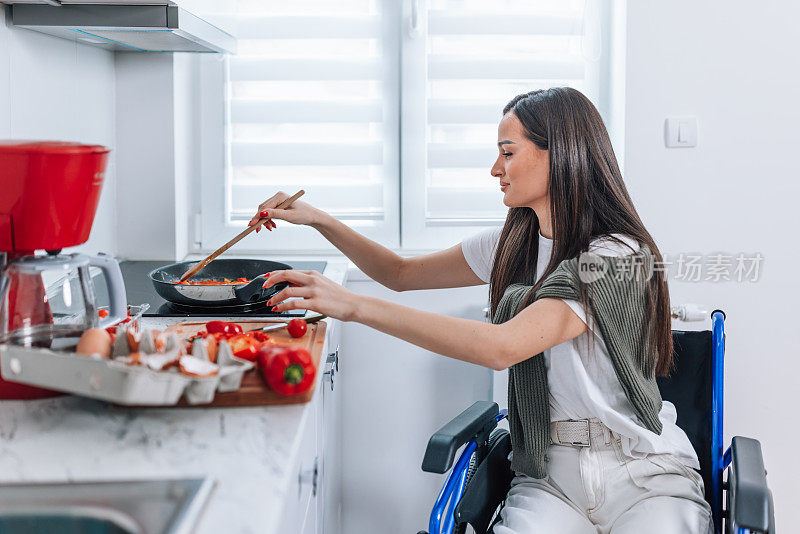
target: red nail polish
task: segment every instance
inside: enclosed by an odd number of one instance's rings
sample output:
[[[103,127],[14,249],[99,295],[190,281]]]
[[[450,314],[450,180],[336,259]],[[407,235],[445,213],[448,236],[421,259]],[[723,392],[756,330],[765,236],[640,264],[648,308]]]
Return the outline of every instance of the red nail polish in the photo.
[[[264,274],[266,275],[264,276],[268,277],[272,274],[269,272]]]
[[[277,306],[273,306],[271,309],[271,311],[278,311],[277,308]]]

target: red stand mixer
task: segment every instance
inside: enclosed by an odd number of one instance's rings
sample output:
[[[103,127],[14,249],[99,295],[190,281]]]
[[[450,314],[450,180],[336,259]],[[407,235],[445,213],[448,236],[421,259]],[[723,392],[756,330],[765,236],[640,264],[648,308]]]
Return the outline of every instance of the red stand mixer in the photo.
[[[2,358],[2,343],[13,343],[26,346],[56,348],[59,342],[79,335],[86,327],[105,327],[122,320],[127,313],[124,286],[117,261],[108,256],[60,255],[61,249],[82,244],[88,240],[99,201],[110,149],[102,146],[50,141],[0,141],[0,183],[3,189],[0,199],[0,319],[0,358]],[[99,267],[105,277],[111,303],[110,316],[102,321],[98,318],[92,279],[88,269],[93,266]],[[0,399],[41,398],[60,394],[54,392],[0,379]],[[37,250],[47,250],[47,255],[34,255]]]

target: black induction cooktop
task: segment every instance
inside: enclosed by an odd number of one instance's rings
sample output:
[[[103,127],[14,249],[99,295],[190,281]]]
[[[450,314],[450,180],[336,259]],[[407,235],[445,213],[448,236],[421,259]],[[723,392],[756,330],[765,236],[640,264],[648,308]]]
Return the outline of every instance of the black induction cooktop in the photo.
[[[306,316],[307,310],[290,310],[282,312],[274,312],[263,303],[248,304],[237,306],[205,307],[178,305],[168,302],[157,294],[151,280],[148,275],[152,270],[173,263],[169,261],[143,261],[132,260],[119,262],[125,284],[129,304],[134,305],[149,304],[150,308],[145,312],[143,316],[158,317],[217,317],[221,316],[242,317],[301,317]],[[322,273],[327,265],[327,261],[282,261],[294,269],[305,270],[314,270]]]

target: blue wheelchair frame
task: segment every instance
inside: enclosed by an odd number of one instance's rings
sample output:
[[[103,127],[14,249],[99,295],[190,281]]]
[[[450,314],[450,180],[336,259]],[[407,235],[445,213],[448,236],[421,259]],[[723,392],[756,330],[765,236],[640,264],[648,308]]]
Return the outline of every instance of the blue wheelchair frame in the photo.
[[[712,324],[712,392],[711,425],[712,429],[711,444],[712,455],[711,462],[712,470],[710,495],[715,531],[718,534],[722,533],[723,507],[723,484],[723,472],[732,462],[731,446],[723,453],[723,397],[724,375],[725,331],[724,325],[725,314],[720,310],[716,310],[711,314]],[[478,447],[478,440],[484,438],[487,434],[485,429],[466,443],[465,447],[454,467],[448,476],[434,504],[429,521],[428,534],[452,534],[455,524],[455,510],[465,490],[467,474],[471,458]],[[494,418],[492,428],[507,415],[507,410],[502,410]],[[749,533],[748,529],[736,527],[736,532],[740,534]]]
[[[477,448],[477,441],[471,439],[467,444],[455,466],[450,473],[438,496],[429,520],[429,533],[452,533],[455,521],[455,506],[460,500],[466,484],[466,477],[470,459]],[[507,417],[507,410],[503,409],[495,418],[496,423]],[[440,523],[445,515],[444,524]]]

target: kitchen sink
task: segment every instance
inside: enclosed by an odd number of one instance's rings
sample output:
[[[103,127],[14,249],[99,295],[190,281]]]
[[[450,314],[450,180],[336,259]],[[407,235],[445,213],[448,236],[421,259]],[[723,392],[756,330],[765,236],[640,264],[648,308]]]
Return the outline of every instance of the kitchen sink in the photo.
[[[32,534],[57,532],[61,534],[187,534],[193,531],[196,522],[205,506],[214,484],[211,479],[179,479],[68,483],[0,484],[0,531],[4,534]]]
[[[109,510],[97,509],[89,509],[73,510],[65,509],[61,512],[47,508],[37,511],[32,509],[25,512],[7,514],[0,517],[0,532],[27,533],[98,534],[132,534],[142,532],[141,528],[128,516],[124,514],[108,514]]]

